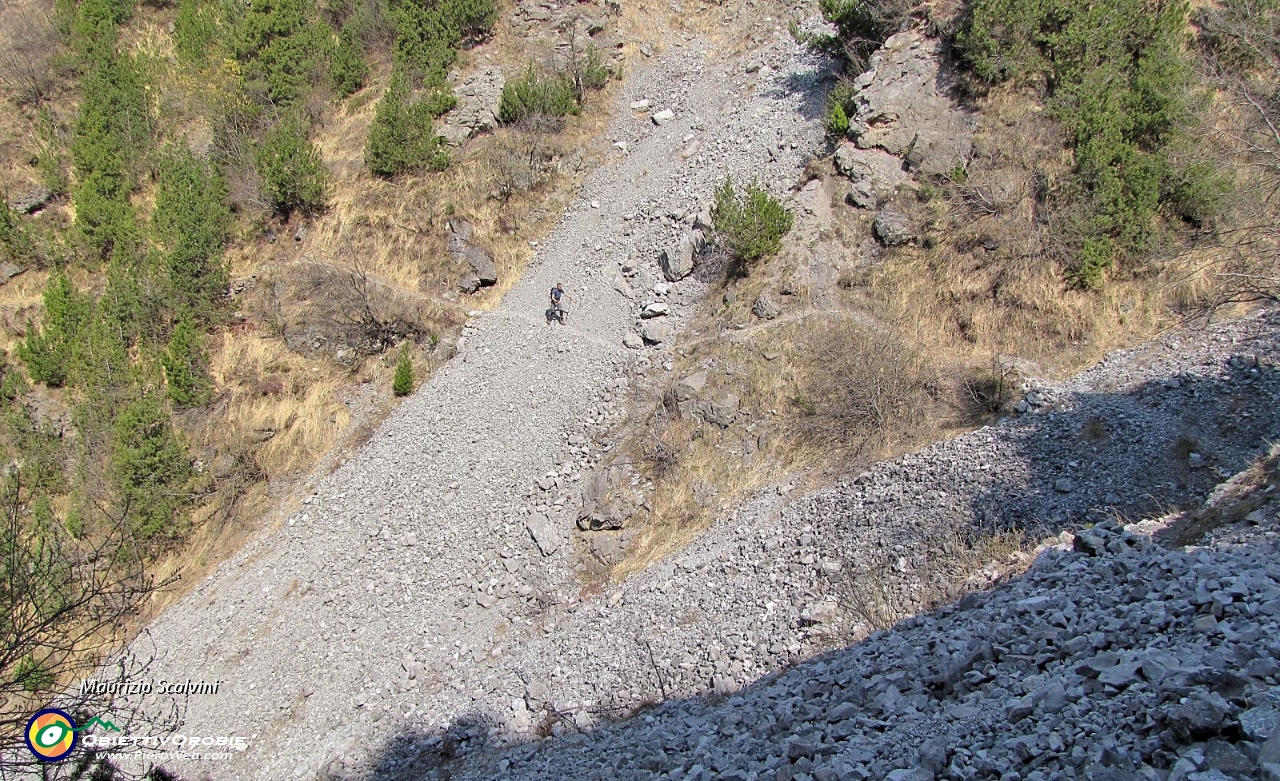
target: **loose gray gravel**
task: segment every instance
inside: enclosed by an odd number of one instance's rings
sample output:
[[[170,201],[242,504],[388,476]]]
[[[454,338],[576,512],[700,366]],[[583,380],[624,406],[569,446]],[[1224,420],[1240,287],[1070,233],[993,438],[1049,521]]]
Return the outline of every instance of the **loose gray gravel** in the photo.
[[[260,535],[151,626],[160,653],[154,676],[227,680],[220,694],[191,699],[184,731],[248,735],[251,747],[228,763],[175,765],[185,775],[222,779],[339,778],[893,778],[1136,778],[1186,759],[1188,781],[1210,781],[1226,745],[1245,756],[1255,778],[1265,736],[1252,727],[1275,688],[1277,578],[1273,541],[1195,553],[1165,551],[1111,523],[1194,502],[1280,437],[1279,318],[1274,312],[1200,331],[1183,331],[1111,358],[1067,383],[1029,382],[1023,414],[889,462],[825,491],[797,498],[786,484],[761,493],[683,551],[599,595],[581,594],[573,512],[602,453],[596,437],[623,414],[629,388],[670,368],[666,347],[635,347],[643,307],[660,300],[675,334],[706,293],[699,281],[661,282],[657,253],[684,238],[725,174],[758,179],[782,196],[821,145],[821,63],[799,50],[779,25],[749,58],[724,59],[703,39],[684,40],[635,68],[617,99],[610,153],[497,311],[476,316],[459,341],[459,355],[398,409],[362,450],[326,479],[283,526]],[[1087,554],[1048,549],[1026,577],[850,646],[873,628],[850,596],[870,582],[890,596],[893,615],[913,612],[945,573],[938,565],[974,536],[1015,527],[1050,536],[1094,522],[1102,547]],[[558,281],[572,294],[569,327],[544,324],[545,294]],[[1010,562],[995,562],[968,582],[941,584],[962,591],[997,584]],[[649,115],[669,108],[675,116],[656,125]]]
[[[725,174],[761,181],[782,196],[823,142],[817,111],[826,66],[797,46],[778,22],[757,53],[770,67],[751,74],[700,38],[681,39],[633,70],[618,97],[610,138],[625,145],[588,177],[575,201],[497,310],[474,318],[458,341],[459,354],[389,418],[365,447],[328,477],[282,527],[262,533],[158,619],[149,634],[158,647],[153,676],[227,681],[218,694],[191,698],[183,729],[191,734],[247,734],[251,747],[230,762],[174,764],[181,774],[226,779],[272,779],[361,774],[384,759],[386,745],[408,730],[430,735],[474,712],[507,709],[525,694],[525,681],[513,679],[503,660],[530,636],[554,631],[539,617],[553,605],[577,606],[577,556],[568,539],[573,519],[562,510],[599,456],[593,436],[622,411],[619,396],[637,372],[654,370],[668,359],[662,348],[627,349],[623,336],[634,332],[659,280],[657,252],[690,230],[686,216],[704,210]],[[699,304],[704,287],[691,277],[666,291],[667,320],[677,324]],[[572,296],[569,326],[548,326],[544,320],[547,291],[561,281]],[[621,267],[630,264],[633,299],[615,290]],[[648,114],[671,109],[673,118],[658,127]],[[551,668],[528,670],[529,676],[556,679]],[[632,111],[630,103],[650,99],[652,111]],[[529,524],[541,531],[541,549],[530,535]]]

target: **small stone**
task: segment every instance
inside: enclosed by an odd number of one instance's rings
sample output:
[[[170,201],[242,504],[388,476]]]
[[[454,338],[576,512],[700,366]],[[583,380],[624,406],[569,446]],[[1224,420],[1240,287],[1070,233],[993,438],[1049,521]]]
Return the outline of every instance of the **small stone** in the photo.
[[[633,332],[629,332],[623,336],[623,344],[626,348],[633,349],[641,349],[644,345],[644,341],[639,334]]]
[[[756,299],[752,306],[752,314],[761,319],[766,320],[772,320],[781,315],[782,310],[767,293],[761,293]]]
[[[640,334],[644,342],[651,344],[661,344],[670,340],[672,333],[671,326],[660,320],[651,320],[644,323],[641,329]]]
[[[654,124],[660,126],[665,124],[674,118],[674,112],[670,109],[664,109],[653,114],[651,118]]]
[[[525,521],[527,528],[541,552],[545,556],[550,556],[557,551],[561,543],[560,537],[546,515],[542,513],[533,513]]]
[[[1070,478],[1060,478],[1054,482],[1054,490],[1060,493],[1069,493],[1075,490],[1075,484]]]

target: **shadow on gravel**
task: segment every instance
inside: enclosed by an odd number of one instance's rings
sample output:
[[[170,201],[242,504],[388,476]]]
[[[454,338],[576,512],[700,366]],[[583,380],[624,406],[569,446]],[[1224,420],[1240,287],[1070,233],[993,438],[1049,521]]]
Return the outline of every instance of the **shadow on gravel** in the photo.
[[[877,466],[850,482],[814,498],[795,526],[816,521],[816,534],[836,547],[927,544],[929,530],[939,525],[968,526],[975,534],[1013,527],[1051,533],[1118,518],[1128,521],[1199,504],[1214,486],[1245,467],[1280,437],[1280,340],[1277,329],[1240,345],[1238,352],[1199,373],[1173,374],[1121,393],[1079,393],[1046,401],[1045,405],[1018,418]],[[466,778],[578,778],[577,772],[555,773],[557,751],[579,755],[600,745],[596,777],[611,779],[618,745],[628,745],[628,779],[660,768],[643,758],[656,748],[645,734],[653,720],[671,720],[668,734],[681,734],[685,711],[699,699],[669,699],[637,718],[578,729],[569,715],[534,714],[523,744],[502,748],[491,741],[508,719],[476,711],[456,720],[447,731],[428,734],[407,730],[386,745],[366,781]],[[932,650],[894,673],[895,693],[914,708],[957,697],[956,655],[930,626],[999,598],[1002,592],[1056,594],[1051,574],[1035,568],[996,587],[991,596],[968,599],[902,622],[863,641],[810,659],[751,683],[730,697],[731,707],[769,707],[780,683],[794,688],[793,696],[809,696],[810,675],[863,678],[877,672],[877,644]],[[656,755],[682,756],[714,768],[718,749],[698,742],[701,737],[714,744],[730,733],[701,732],[696,724]],[[997,633],[983,638],[984,659],[996,662],[1025,626],[1003,619]],[[1007,651],[1013,669],[1035,675],[1064,658],[1057,650],[1040,661],[1029,652]],[[1105,612],[1128,598],[1119,590],[1115,596],[1093,598]],[[873,730],[894,730],[892,714],[866,721]],[[797,736],[785,730],[759,734],[784,745]],[[1207,565],[1229,554],[1203,551],[1195,561]],[[1174,624],[1177,631],[1190,631],[1192,615]],[[1084,647],[1071,653],[1082,658],[1097,652]],[[865,706],[880,708],[870,691]],[[355,778],[339,772],[321,779]],[[533,734],[557,736],[533,743]],[[1053,409],[1069,401],[1070,411]]]
[[[785,100],[796,94],[803,94],[803,101],[799,107],[800,115],[810,121],[825,121],[827,113],[827,102],[825,84],[834,78],[834,73],[830,65],[824,65],[812,71],[790,74],[774,82],[763,94],[777,100]]]
[[[1246,546],[1185,552],[1161,550],[1113,525],[1103,534],[1124,552],[1088,554],[1053,550],[1043,564],[981,595],[907,619],[864,640],[763,677],[727,697],[674,698],[633,718],[501,748],[481,739],[447,744],[450,758],[428,749],[412,735],[393,742],[371,781],[473,779],[618,781],[649,778],[734,779],[1003,778],[1009,770],[1040,770],[1038,777],[1117,781],[1142,781],[1142,767],[1164,770],[1193,761],[1216,769],[1230,762],[1240,779],[1254,779],[1252,759],[1263,745],[1278,747],[1249,717],[1270,714],[1274,676],[1280,671],[1280,642],[1266,636],[1280,615],[1262,590],[1280,585],[1271,562],[1280,548],[1259,538]],[[1235,574],[1257,587],[1229,598],[1201,594],[1203,581],[1228,583]],[[1155,613],[1133,594],[1158,593]]]
[[[994,469],[1004,472],[970,498],[970,514],[979,530],[1023,529],[1033,535],[1060,532],[1118,516],[1124,523],[1200,506],[1214,487],[1247,467],[1280,437],[1280,370],[1258,361],[1253,350],[1225,359],[1216,373],[1175,375],[1120,394],[1074,393],[1070,411],[1031,412],[1009,429],[1003,439],[1017,452]],[[1278,352],[1273,341],[1268,352],[1274,357]]]

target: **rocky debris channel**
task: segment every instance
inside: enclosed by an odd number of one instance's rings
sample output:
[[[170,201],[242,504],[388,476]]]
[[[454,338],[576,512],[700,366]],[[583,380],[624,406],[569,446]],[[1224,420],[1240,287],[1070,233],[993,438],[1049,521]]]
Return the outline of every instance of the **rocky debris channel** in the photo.
[[[657,263],[660,252],[692,228],[684,216],[701,211],[725,176],[760,179],[782,197],[823,143],[821,121],[810,108],[821,103],[826,65],[797,45],[780,22],[767,30],[755,55],[771,63],[769,73],[750,73],[703,38],[684,37],[628,70],[609,129],[610,155],[586,180],[556,229],[540,243],[531,265],[494,312],[474,312],[456,343],[457,355],[393,413],[363,448],[329,475],[318,476],[313,492],[276,527],[259,535],[154,623],[148,637],[156,643],[154,676],[223,680],[219,695],[190,699],[183,729],[195,734],[236,734],[249,738],[249,750],[215,766],[180,762],[173,768],[185,776],[248,779],[361,777],[392,761],[398,745],[415,754],[453,742],[451,730],[475,714],[502,708],[512,719],[494,734],[520,736],[534,717],[511,704],[524,701],[528,680],[555,681],[554,665],[511,674],[508,659],[531,639],[552,634],[582,606],[579,551],[571,536],[593,467],[604,455],[596,436],[620,415],[630,382],[671,369],[669,346],[628,348],[643,326],[661,324],[666,332],[647,331],[650,344],[664,344],[699,304],[706,286],[692,277],[669,283]],[[566,286],[571,314],[565,327],[545,323],[548,290],[559,281]],[[628,107],[644,98],[672,114],[663,126]],[[484,277],[468,255],[469,239],[459,224],[458,255]]]
[[[1048,781],[1053,778],[1104,781],[1213,781],[1280,778],[1280,537],[1256,535],[1232,546],[1168,551],[1108,520],[1065,544],[1044,550],[1027,573],[990,592],[978,592],[930,614],[911,618],[858,644],[762,679],[719,702],[694,699],[667,702],[626,722],[510,750],[498,759],[451,778],[536,779],[653,779],[831,781],[847,779]],[[1280,527],[1272,507],[1270,527]]]
[[[1280,434],[1275,314],[1186,333],[1116,356],[1066,384],[1029,383],[1026,413],[885,464],[833,488],[794,501],[791,482],[762,493],[682,551],[618,586],[585,590],[579,575],[585,540],[574,528],[604,512],[586,511],[609,453],[597,436],[621,415],[632,387],[672,384],[670,342],[706,292],[696,273],[671,281],[659,261],[663,251],[696,240],[711,193],[727,173],[751,177],[782,197],[821,145],[822,64],[800,50],[779,23],[746,69],[701,39],[682,40],[628,73],[608,132],[612,150],[497,311],[474,314],[457,343],[458,355],[394,413],[361,451],[326,478],[280,526],[259,536],[153,624],[158,677],[203,676],[229,682],[217,697],[191,699],[184,730],[248,735],[250,750],[213,770],[218,778],[592,777],[604,772],[645,777],[841,778],[900,771],[940,775],[960,757],[960,775],[1021,754],[1003,724],[1039,725],[1034,698],[1030,715],[1010,722],[1007,701],[1032,695],[1059,677],[1072,721],[1056,731],[1069,757],[1079,744],[1086,760],[1108,723],[1088,714],[1100,691],[1067,675],[1065,666],[1111,650],[1128,666],[1157,630],[1182,631],[1181,580],[1153,565],[1146,595],[1170,593],[1165,623],[1129,627],[1128,612],[1095,617],[1091,602],[1065,600],[1013,617],[1006,603],[1034,597],[1052,567],[958,609],[844,651],[861,667],[810,667],[777,679],[774,674],[931,602],[935,578],[958,593],[998,582],[1017,560],[995,562],[960,582],[942,565],[976,537],[1018,527],[1049,535],[1124,513],[1137,517],[1164,503],[1193,503]],[[1126,575],[1125,556],[1178,556],[1117,532],[1094,552],[1049,554],[1103,594]],[[938,697],[920,680],[976,637],[991,644],[966,692]],[[903,745],[926,736],[981,735],[967,754],[934,751],[923,771]],[[547,291],[560,281],[571,294],[569,327],[544,324]],[[1100,763],[1165,763],[1136,743],[1119,743]],[[1086,624],[1089,647],[1050,660],[1050,647]],[[938,727],[949,698],[970,698],[971,720]],[[1028,640],[999,629],[1032,625],[1032,614],[1057,631]],[[857,676],[867,702],[851,694],[839,720],[816,708],[836,705]],[[1218,735],[1247,756],[1251,750],[1225,715]],[[893,599],[868,606],[863,587],[870,573]],[[1117,612],[1146,599],[1126,587],[1105,603]],[[846,741],[873,735],[890,736],[862,753],[841,753]],[[737,705],[731,713],[687,697],[714,691]],[[1241,713],[1258,706],[1256,686],[1228,702]],[[1223,602],[1220,637],[1226,642],[1241,633]],[[1237,573],[1274,574],[1242,559],[1220,565]],[[1054,753],[1037,732],[1024,751],[1036,757]],[[1033,689],[1012,685],[1014,669],[1036,677]],[[1249,617],[1258,616],[1252,585],[1240,601]],[[985,610],[991,625],[964,623],[971,610]],[[1146,695],[1142,666],[1127,691]],[[193,777],[210,770],[195,763],[175,768]],[[607,470],[603,482],[638,479]],[[721,414],[697,399],[699,417]],[[1256,578],[1258,600],[1271,586]],[[547,734],[565,739],[525,745]]]
[[[536,619],[543,632],[504,653],[474,684],[502,695],[476,698],[471,715],[431,734],[408,734],[385,755],[380,766],[386,778],[415,778],[452,763],[444,757],[478,757],[474,777],[504,777],[492,763],[518,756],[523,749],[494,754],[503,744],[521,744],[541,734],[573,734],[640,711],[653,702],[713,692],[721,696],[752,686],[763,676],[859,638],[927,606],[993,585],[1026,563],[1024,553],[994,560],[976,559],[970,543],[1016,526],[1031,538],[1071,545],[1071,530],[1159,513],[1175,504],[1192,507],[1220,480],[1244,468],[1280,434],[1280,315],[1273,313],[1204,330],[1176,332],[1160,342],[1116,354],[1095,368],[1059,385],[1035,383],[1051,404],[880,465],[831,489],[790,500],[791,484],[778,485],[726,517],[689,547],[593,599],[570,598],[543,611]],[[1190,432],[1217,470],[1187,470],[1175,445]],[[1193,377],[1220,392],[1191,406],[1169,379]],[[1254,421],[1249,433],[1210,430],[1231,410]],[[681,749],[683,760],[702,758],[691,745]],[[1087,532],[1077,540],[1082,550],[1092,542]],[[1096,435],[1098,425],[1111,426],[1105,438]]]

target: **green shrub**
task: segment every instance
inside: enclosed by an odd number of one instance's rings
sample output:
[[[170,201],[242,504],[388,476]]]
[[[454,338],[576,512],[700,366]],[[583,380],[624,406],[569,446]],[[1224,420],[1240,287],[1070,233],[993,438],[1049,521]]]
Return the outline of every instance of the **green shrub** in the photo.
[[[217,41],[220,32],[214,5],[204,0],[179,0],[174,22],[174,35],[176,48],[180,61],[202,65],[205,61],[208,48]]]
[[[328,53],[330,37],[314,19],[315,9],[309,0],[251,0],[240,20],[234,42],[234,49],[237,59],[244,64],[243,77],[246,90],[263,102],[278,106],[290,106],[301,98],[314,78],[316,66]]]
[[[132,0],[83,0],[71,15],[70,36],[75,52],[82,64],[89,67],[114,53],[114,45],[118,35],[118,27],[130,18],[133,8]]]
[[[395,74],[387,91],[379,103],[366,143],[365,162],[370,171],[378,176],[389,177],[405,172],[424,169],[443,170],[450,162],[441,137],[433,131],[432,121],[439,106],[428,100],[410,102],[405,78]]]
[[[56,677],[49,669],[46,663],[36,661],[33,656],[27,655],[19,659],[13,673],[13,684],[30,694],[52,690],[56,683]],[[44,505],[48,505],[47,497],[41,497],[31,503],[35,505],[43,499]]]
[[[144,393],[126,403],[114,420],[110,445],[110,476],[121,508],[127,509],[134,533],[143,539],[174,533],[178,513],[188,501],[187,492],[193,474],[186,449],[171,426],[168,414],[153,395]]]
[[[1168,206],[1175,215],[1197,227],[1201,227],[1220,214],[1223,207],[1224,197],[1232,188],[1232,180],[1229,173],[1211,161],[1193,159],[1175,167],[1169,182],[1170,191],[1167,197]]]
[[[577,114],[579,110],[575,86],[570,79],[561,74],[543,75],[530,66],[522,76],[505,83],[500,96],[498,115],[499,121],[505,124],[515,123],[527,117],[538,116],[562,117],[569,114]]]
[[[191,320],[184,318],[174,328],[167,347],[160,358],[166,381],[166,393],[176,407],[195,407],[208,401],[211,386],[206,374],[207,357],[204,352],[200,333]]]
[[[264,182],[266,192],[277,212],[285,216],[297,210],[309,214],[321,211],[327,206],[329,183],[329,175],[315,146],[308,140],[306,129],[298,119],[286,119],[270,130],[257,151],[257,169]]]
[[[17,348],[19,358],[23,361],[31,378],[50,387],[60,387],[69,377],[74,349],[92,314],[92,307],[88,296],[81,293],[65,275],[55,274],[49,280],[43,295],[44,311],[41,330],[37,330],[29,320],[26,339]]]
[[[565,70],[565,75],[571,79],[574,85],[577,103],[584,104],[588,91],[603,89],[613,75],[613,69],[604,63],[600,51],[590,44],[584,51],[573,50],[570,54],[570,60]]]
[[[117,246],[135,244],[140,236],[135,215],[128,199],[133,187],[136,172],[151,144],[152,123],[142,75],[135,62],[129,57],[107,56],[83,80],[84,96],[75,124],[71,150],[76,179],[72,194],[76,209],[75,223],[78,235],[91,252],[100,257],[108,256]]]
[[[802,34],[794,24],[790,30],[795,37],[815,50],[844,59],[853,72],[859,72],[880,44],[897,31],[908,17],[915,4],[909,0],[820,0],[820,10],[825,20],[836,28],[835,34]]]
[[[158,168],[155,205],[152,221],[152,233],[162,252],[171,311],[205,318],[227,290],[228,270],[222,259],[224,246],[231,229],[231,215],[226,199],[226,189],[221,177],[203,161],[197,159],[186,144],[170,145],[162,154]]]
[[[727,177],[722,186],[716,190],[712,217],[715,231],[726,243],[737,259],[749,265],[780,252],[782,239],[792,228],[793,214],[754,182],[739,192],[735,191],[731,178]]]
[[[850,121],[843,105],[838,102],[832,102],[829,107],[826,124],[826,131],[829,138],[835,140],[844,138],[848,133],[850,126]]]
[[[443,0],[438,4],[439,11],[452,34],[458,36],[454,46],[459,42],[475,41],[485,38],[490,34],[497,19],[497,7],[494,0]]]
[[[0,199],[0,258],[19,264],[24,264],[30,260],[34,253],[34,245],[25,225],[22,224],[20,216],[16,214],[5,200]]]
[[[828,138],[834,141],[844,138],[848,133],[850,126],[850,115],[853,111],[852,103],[854,92],[851,84],[842,80],[827,96],[827,112],[826,129]]]
[[[1086,239],[1073,259],[1068,265],[1066,272],[1067,281],[1074,287],[1085,289],[1095,288],[1102,282],[1105,272],[1112,267],[1116,252],[1115,243],[1108,237],[1104,236]]]
[[[102,304],[101,300],[92,309],[72,350],[68,383],[76,387],[86,394],[86,401],[90,406],[109,407],[99,410],[98,414],[113,418],[120,397],[134,391],[131,387],[137,381],[137,368],[129,357],[132,335],[127,328],[129,324],[116,318],[116,312]],[[83,431],[82,426],[77,422],[77,429]]]
[[[1221,186],[1211,167],[1180,167],[1171,163],[1169,151],[1178,143],[1190,118],[1189,99],[1193,94],[1191,72],[1182,52],[1187,35],[1185,3],[1148,4],[1139,0],[1102,0],[1093,4],[1067,0],[976,0],[955,42],[962,61],[979,82],[996,83],[1024,73],[1044,82],[1054,116],[1064,123],[1074,154],[1074,182],[1069,196],[1093,209],[1092,234],[1077,247],[1080,254],[1069,274],[1075,284],[1093,286],[1116,260],[1139,256],[1152,248],[1159,226],[1156,219],[1164,206],[1180,213],[1204,215],[1208,195]]]
[[[337,48],[331,62],[331,73],[335,88],[345,98],[365,86],[369,73],[369,68],[363,57],[363,52],[356,38],[352,27],[349,23],[341,31]]]
[[[492,0],[403,0],[393,6],[391,14],[396,28],[395,63],[406,75],[412,88],[425,85],[435,88],[443,88],[445,75],[456,56],[457,47],[465,41],[481,39],[490,33],[497,17],[496,3]]]
[[[43,493],[60,494],[68,490],[64,466],[67,457],[63,449],[61,435],[47,424],[36,421],[23,404],[7,405],[2,414],[4,451],[9,461],[18,465],[23,485],[29,490]]]
[[[134,253],[119,253],[112,258],[106,269],[106,283],[96,305],[94,317],[105,324],[106,331],[114,335],[127,347],[141,344],[147,346],[158,344],[165,338],[166,325],[172,318],[182,316],[196,316],[196,312],[190,312],[182,302],[175,302],[168,280],[161,270],[163,262],[159,252],[138,252]]]
[[[64,166],[63,142],[60,136],[54,116],[47,108],[42,108],[38,116],[36,142],[37,147],[36,168],[43,186],[50,191],[51,197],[59,197],[66,194],[69,185]]]
[[[412,393],[414,386],[414,373],[410,355],[408,342],[404,342],[401,348],[397,363],[393,381],[393,392],[395,396],[402,397]]]

